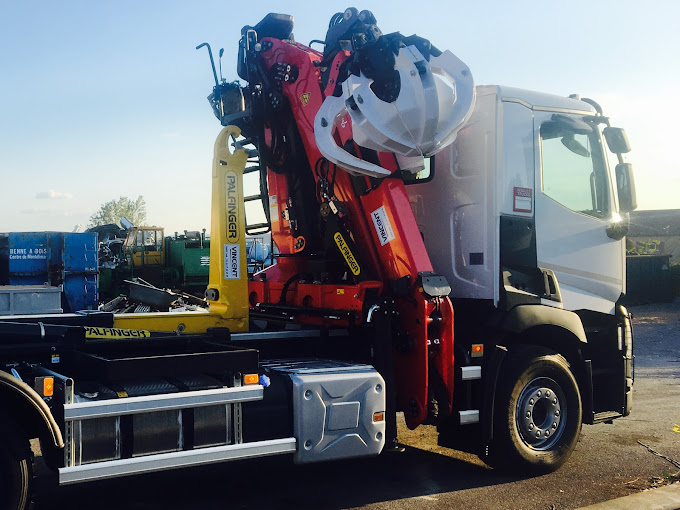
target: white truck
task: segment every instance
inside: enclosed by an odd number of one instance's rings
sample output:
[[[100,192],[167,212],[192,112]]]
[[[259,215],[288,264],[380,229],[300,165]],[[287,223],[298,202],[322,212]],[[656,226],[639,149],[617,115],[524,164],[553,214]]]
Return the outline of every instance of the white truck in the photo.
[[[623,130],[611,127],[596,102],[491,86],[474,87],[469,69],[449,52],[441,52],[423,38],[381,33],[371,12],[351,8],[332,17],[322,53],[292,40],[293,17],[274,13],[241,32],[238,71],[246,86],[217,79],[209,101],[224,128],[214,144],[209,312],[124,314],[93,313],[1,318],[0,323],[0,510],[23,510],[32,506],[34,487],[31,439],[39,439],[43,457],[62,485],[259,456],[288,455],[297,463],[372,456],[397,448],[397,412],[403,412],[408,427],[436,424],[441,445],[471,451],[495,467],[541,473],[559,468],[571,454],[583,424],[605,422],[630,414],[633,380],[631,319],[618,301],[625,288],[623,249],[626,212],[636,208],[632,171],[621,155],[630,150]],[[269,230],[277,249],[276,264],[248,276],[245,234]],[[266,221],[248,224],[246,204],[262,204]],[[260,193],[244,197],[243,180],[258,174]],[[607,153],[619,162],[609,167]]]
[[[537,436],[541,421],[557,423],[557,431],[566,426],[557,412],[534,408],[539,393],[557,395],[582,415],[583,423],[609,422],[613,418],[630,414],[633,379],[632,331],[629,316],[618,301],[625,292],[625,237],[628,213],[637,206],[631,165],[623,162],[622,154],[630,150],[624,132],[612,127],[596,102],[576,96],[564,97],[507,87],[478,85],[474,112],[454,142],[431,160],[429,171],[424,172],[406,189],[433,264],[449,280],[456,317],[456,341],[491,343],[505,355],[506,346],[527,373],[534,373],[548,351],[559,352],[575,377],[581,404],[576,405],[574,382],[544,376],[518,378],[515,370],[499,383],[511,406],[501,418],[493,408],[486,408],[486,416],[496,415],[501,422],[496,431],[504,435],[500,448],[509,448],[510,442],[524,444],[527,453],[552,450],[555,440]],[[492,435],[493,420],[482,420],[483,439]],[[576,440],[578,426],[562,429]],[[511,347],[516,342],[528,344],[518,350]]]

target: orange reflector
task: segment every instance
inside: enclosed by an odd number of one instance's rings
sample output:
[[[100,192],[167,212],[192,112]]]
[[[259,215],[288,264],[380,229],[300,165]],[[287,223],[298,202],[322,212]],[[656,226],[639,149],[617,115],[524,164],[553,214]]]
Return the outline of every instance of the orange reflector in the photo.
[[[244,376],[244,384],[248,385],[249,384],[257,384],[259,381],[259,375],[257,374],[247,374],[245,375]]]
[[[473,344],[472,346],[471,353],[471,357],[482,357],[484,353],[484,345],[482,344]]]
[[[384,421],[384,412],[375,412],[373,416],[373,421],[376,422],[380,422]]]
[[[45,377],[44,381],[43,382],[43,396],[48,397],[49,397],[53,396],[54,390],[54,378],[52,377]]]
[[[54,378],[52,377],[41,376],[35,378],[34,387],[35,391],[39,393],[43,397],[49,397],[53,396],[54,392]]]

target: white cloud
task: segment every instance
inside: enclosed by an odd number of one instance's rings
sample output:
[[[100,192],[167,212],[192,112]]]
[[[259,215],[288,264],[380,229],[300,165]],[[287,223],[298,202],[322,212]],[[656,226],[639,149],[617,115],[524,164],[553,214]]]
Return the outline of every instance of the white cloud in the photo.
[[[62,192],[51,190],[47,191],[37,192],[35,198],[40,199],[72,199],[73,195],[69,193]]]

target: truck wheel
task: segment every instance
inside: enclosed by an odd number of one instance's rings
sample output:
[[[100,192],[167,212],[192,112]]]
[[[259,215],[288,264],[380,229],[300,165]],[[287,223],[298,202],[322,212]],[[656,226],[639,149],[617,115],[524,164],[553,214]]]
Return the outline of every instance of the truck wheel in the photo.
[[[551,472],[558,468],[568,459],[577,443],[582,423],[582,405],[578,385],[564,357],[542,348],[521,348],[509,354],[503,364],[497,387],[494,415],[494,438],[489,450],[489,463],[496,468],[519,470],[535,474]]]
[[[0,424],[0,510],[26,510],[32,508],[33,504],[34,476],[34,457],[28,440],[15,426],[6,424]]]

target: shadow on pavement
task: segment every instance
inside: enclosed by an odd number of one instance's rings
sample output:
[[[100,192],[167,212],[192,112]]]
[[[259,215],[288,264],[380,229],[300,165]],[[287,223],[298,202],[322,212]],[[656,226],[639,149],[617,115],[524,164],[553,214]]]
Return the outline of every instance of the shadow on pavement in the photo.
[[[288,458],[273,458],[224,464],[89,483],[77,486],[57,488],[51,483],[44,488],[38,509],[127,509],[164,510],[247,508],[281,509],[285,508],[320,509],[350,508],[386,501],[420,497],[512,482],[521,479],[496,473],[487,468],[435,453],[408,447],[403,453],[390,453],[377,458],[296,466]]]

